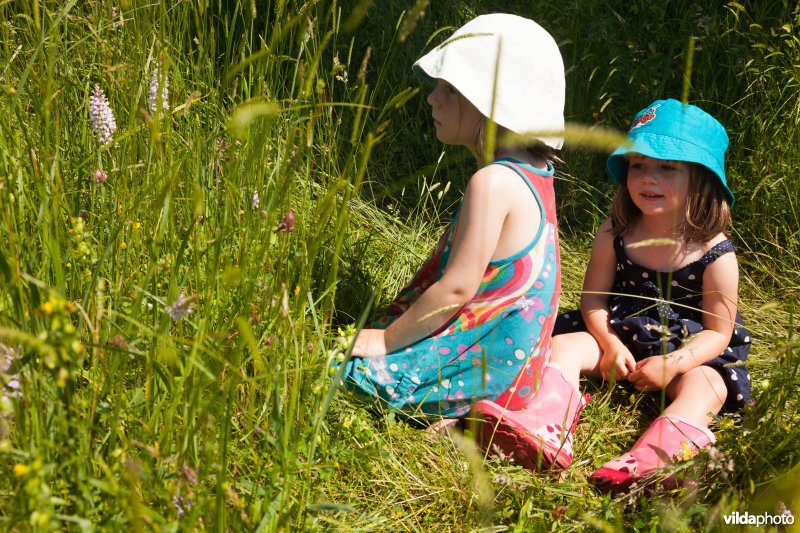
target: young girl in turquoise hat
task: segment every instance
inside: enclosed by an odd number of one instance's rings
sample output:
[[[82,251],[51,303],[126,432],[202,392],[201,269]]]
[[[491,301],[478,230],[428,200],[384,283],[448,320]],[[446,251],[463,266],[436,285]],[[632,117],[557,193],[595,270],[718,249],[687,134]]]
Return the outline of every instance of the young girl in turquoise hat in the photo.
[[[462,201],[430,257],[380,317],[356,336],[352,359],[345,364],[343,384],[351,390],[381,402],[386,407],[434,424],[465,416],[473,403],[486,398],[515,409],[523,408],[535,390],[550,349],[550,340],[561,291],[552,160],[563,139],[551,136],[563,130],[565,85],[563,62],[556,42],[542,27],[530,20],[505,13],[476,17],[413,65],[417,75],[432,88],[427,96],[437,137],[443,144],[465,146],[474,155],[478,168],[468,181]],[[525,145],[505,143],[503,133],[529,134]],[[487,159],[487,144],[492,126],[497,127],[497,147]]]
[[[738,271],[734,244],[725,236],[731,222],[729,208],[735,200],[726,182],[724,158],[729,139],[721,123],[699,108],[673,100],[656,101],[634,117],[627,140],[607,161],[608,172],[620,184],[610,216],[598,229],[585,277],[580,310],[560,315],[555,327],[552,358],[544,371],[542,386],[526,409],[513,412],[487,400],[476,404],[473,415],[488,422],[481,427],[482,444],[496,446],[528,468],[566,468],[572,463],[572,432],[588,399],[578,391],[579,376],[628,381],[640,392],[665,393],[671,402],[627,453],[604,464],[590,478],[601,490],[624,491],[634,482],[664,466],[666,458],[685,459],[716,440],[707,427],[717,412],[741,410],[750,397],[750,375],[743,363],[750,348],[750,338],[737,311]]]

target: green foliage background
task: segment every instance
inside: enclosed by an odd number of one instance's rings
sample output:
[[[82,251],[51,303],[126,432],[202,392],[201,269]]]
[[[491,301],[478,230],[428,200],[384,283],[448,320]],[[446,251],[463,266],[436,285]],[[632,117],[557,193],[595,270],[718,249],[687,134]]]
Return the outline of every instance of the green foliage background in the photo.
[[[798,508],[797,329],[793,318],[800,261],[798,216],[800,12],[795,2],[583,2],[296,0],[156,3],[19,0],[0,3],[0,383],[0,524],[4,529],[267,530],[296,529],[546,529],[688,529],[721,527],[723,513],[776,511],[779,500]],[[755,400],[740,427],[725,418],[716,427],[722,458],[705,454],[681,468],[700,481],[697,487],[654,498],[639,492],[621,500],[599,495],[585,482],[592,469],[627,448],[660,404],[659,399],[586,383],[594,397],[577,432],[576,464],[562,476],[533,474],[480,455],[468,437],[432,440],[390,415],[356,405],[353,397],[330,386],[328,363],[342,349],[336,328],[356,322],[386,301],[422,261],[473,168],[466,152],[439,146],[410,64],[449,32],[477,14],[503,10],[535,18],[557,38],[567,67],[569,121],[624,130],[631,115],[655,99],[684,95],[722,120],[731,136],[728,171],[737,200],[734,212],[742,273],[742,312],[754,334],[753,372]],[[569,143],[557,172],[566,290],[564,308],[575,304],[590,239],[612,192],[603,170],[604,151],[590,141]],[[96,83],[107,93],[119,125],[112,143],[100,146],[89,124],[88,99]],[[150,111],[146,95],[156,66],[169,78],[168,110]],[[175,322],[166,311],[182,295],[192,301],[192,312]],[[95,183],[96,169],[107,171],[107,182]]]

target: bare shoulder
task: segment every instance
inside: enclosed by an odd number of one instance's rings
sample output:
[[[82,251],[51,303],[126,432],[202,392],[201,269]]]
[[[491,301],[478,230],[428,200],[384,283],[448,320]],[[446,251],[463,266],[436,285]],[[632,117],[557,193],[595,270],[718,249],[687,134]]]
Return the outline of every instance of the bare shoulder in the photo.
[[[510,192],[516,189],[519,184],[522,181],[514,170],[504,165],[496,164],[491,164],[483,167],[473,174],[468,183],[468,187],[489,188],[498,192]]]
[[[528,192],[528,188],[523,179],[512,169],[502,165],[492,164],[481,168],[472,175],[465,190],[465,200],[476,205],[490,206],[495,211],[505,213],[523,208],[534,209],[535,201]]]
[[[736,254],[732,251],[720,254],[715,260],[708,264],[705,271],[705,277],[719,277],[730,276],[735,278],[738,274],[738,263]],[[718,244],[727,240],[727,235],[720,233],[708,241],[705,246],[708,251]]]
[[[709,250],[718,244],[729,239],[726,234],[720,232],[712,238],[705,243],[705,249]]]
[[[594,241],[595,245],[612,245],[614,239],[613,228],[613,224],[611,218],[609,217],[601,223],[597,230]]]
[[[606,219],[598,228],[593,242],[592,247],[590,263],[601,263],[604,265],[609,265],[616,262],[616,253],[614,249],[614,242],[613,225],[610,219]]]

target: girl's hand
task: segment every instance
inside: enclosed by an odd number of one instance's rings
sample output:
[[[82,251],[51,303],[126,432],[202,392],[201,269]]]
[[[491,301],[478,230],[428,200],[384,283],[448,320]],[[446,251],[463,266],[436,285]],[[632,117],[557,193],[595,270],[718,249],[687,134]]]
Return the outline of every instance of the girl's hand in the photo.
[[[637,363],[635,371],[628,376],[628,381],[633,382],[637,390],[650,392],[664,389],[678,375],[678,367],[669,356],[651,356]]]
[[[624,344],[619,343],[613,347],[604,351],[599,363],[599,368],[601,376],[603,380],[610,380],[612,379],[622,381],[628,379],[630,374],[636,369],[636,362],[632,354]]]
[[[386,355],[387,351],[385,341],[385,330],[379,329],[362,329],[355,339],[352,354],[353,356],[366,357],[376,357]]]

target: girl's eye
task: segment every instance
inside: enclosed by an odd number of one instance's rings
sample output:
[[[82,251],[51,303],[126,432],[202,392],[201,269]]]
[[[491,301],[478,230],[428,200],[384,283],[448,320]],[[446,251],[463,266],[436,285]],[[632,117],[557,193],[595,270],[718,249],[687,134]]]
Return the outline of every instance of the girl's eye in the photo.
[[[629,170],[640,170],[644,168],[644,165],[641,163],[637,163],[631,162],[629,165]]]

